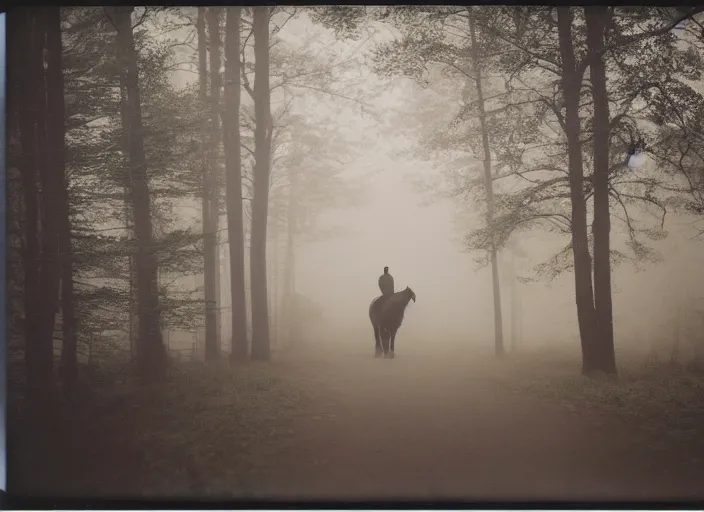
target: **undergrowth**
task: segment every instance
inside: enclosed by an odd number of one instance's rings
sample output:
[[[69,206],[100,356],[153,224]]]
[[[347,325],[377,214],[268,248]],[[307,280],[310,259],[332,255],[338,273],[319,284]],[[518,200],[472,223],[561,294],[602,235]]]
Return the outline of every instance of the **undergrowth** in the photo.
[[[258,461],[268,459],[262,455],[277,449],[279,437],[288,435],[291,423],[300,412],[306,400],[305,390],[279,362],[230,367],[226,364],[181,363],[174,366],[166,382],[152,388],[142,388],[128,381],[99,388],[95,384],[77,400],[69,403],[58,395],[40,423],[29,420],[23,410],[22,397],[10,401],[9,427],[12,442],[8,455],[11,492],[34,496],[51,495],[117,497],[152,496],[170,496],[247,495],[250,480],[256,477]]]
[[[570,351],[560,351],[539,350],[531,353],[512,355],[502,369],[501,374],[505,383],[574,412],[595,412],[626,421],[646,435],[649,445],[671,445],[674,440],[697,458],[704,454],[704,442],[701,427],[704,423],[704,367],[694,364],[672,364],[629,353],[617,354],[618,377],[600,376],[586,378],[580,374],[580,354]]]

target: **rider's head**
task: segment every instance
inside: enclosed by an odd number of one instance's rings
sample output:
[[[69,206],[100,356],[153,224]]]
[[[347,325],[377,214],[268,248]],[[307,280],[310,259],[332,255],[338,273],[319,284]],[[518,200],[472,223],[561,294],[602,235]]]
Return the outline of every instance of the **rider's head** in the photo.
[[[384,273],[387,274],[388,274],[389,268],[387,265],[385,268],[384,266]]]

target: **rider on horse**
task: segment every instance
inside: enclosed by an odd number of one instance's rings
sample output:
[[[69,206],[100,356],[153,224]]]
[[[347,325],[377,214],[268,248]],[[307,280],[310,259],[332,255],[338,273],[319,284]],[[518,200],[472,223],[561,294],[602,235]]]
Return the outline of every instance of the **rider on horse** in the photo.
[[[387,297],[394,294],[394,281],[393,277],[389,273],[389,266],[384,267],[384,271],[383,275],[379,277],[378,281],[378,285],[383,296]]]
[[[389,273],[389,266],[384,267],[384,273],[379,277],[378,281],[378,285],[383,296],[377,301],[377,308],[381,308],[386,301],[394,294],[394,281],[393,277]]]
[[[394,280],[388,271],[388,267],[384,267],[384,274],[378,278],[378,284],[382,294],[371,302],[369,309],[369,317],[374,329],[376,357],[380,357],[383,351],[384,357],[393,358],[396,333],[403,320],[405,309],[411,300],[415,302],[416,298],[415,293],[409,288],[394,294]]]

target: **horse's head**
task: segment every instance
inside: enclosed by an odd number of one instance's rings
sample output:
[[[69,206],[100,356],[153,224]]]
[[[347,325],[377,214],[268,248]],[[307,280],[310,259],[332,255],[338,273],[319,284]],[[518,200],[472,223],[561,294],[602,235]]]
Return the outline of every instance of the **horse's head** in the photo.
[[[416,295],[410,287],[406,287],[406,288],[403,292],[408,298],[410,300],[416,301]]]

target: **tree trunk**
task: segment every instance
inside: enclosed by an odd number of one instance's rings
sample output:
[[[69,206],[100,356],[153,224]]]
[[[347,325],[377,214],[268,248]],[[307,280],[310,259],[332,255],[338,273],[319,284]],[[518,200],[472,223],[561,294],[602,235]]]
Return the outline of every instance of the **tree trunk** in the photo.
[[[211,200],[212,191],[210,179],[212,155],[212,145],[209,146],[209,141],[213,136],[210,129],[206,113],[209,109],[208,86],[208,47],[206,33],[206,7],[198,7],[197,33],[198,37],[199,72],[199,97],[201,101],[202,113],[201,135],[202,169],[202,221],[204,256],[204,272],[203,277],[205,312],[205,359],[210,360],[217,352],[217,341],[216,337],[217,325],[217,320],[215,312],[216,304],[214,284],[214,247],[215,243],[211,217],[212,213]]]
[[[47,28],[47,9],[35,9],[35,58],[30,58],[36,74],[35,105],[37,114],[36,123],[36,142],[41,192],[40,199],[41,248],[39,282],[40,293],[38,315],[39,332],[37,341],[41,344],[41,365],[45,367],[47,372],[53,371],[53,336],[59,300],[59,243],[58,206],[56,190],[63,184],[58,178],[56,163],[52,161],[54,147],[49,139],[52,122],[49,117],[47,101],[46,64],[45,60]],[[58,122],[63,123],[63,115]]]
[[[222,86],[222,73],[218,70],[217,82],[218,86],[216,103],[211,103],[212,113],[212,118],[217,120],[212,124],[217,125],[217,132],[215,132],[215,147],[211,177],[213,190],[211,205],[215,243],[214,282],[215,294],[215,325],[217,354],[218,358],[222,350],[222,280],[222,249],[220,241],[221,194],[220,189],[221,175],[221,168],[219,164],[220,149],[219,142],[221,136],[220,121],[222,114],[222,109],[220,105],[220,93]],[[218,69],[222,68],[221,59],[221,46],[219,17],[218,13],[217,18],[217,51]],[[215,79],[211,84],[215,84]]]
[[[106,8],[117,31],[118,57],[126,91],[129,124],[123,128],[127,131],[129,143],[129,175],[130,179],[129,196],[134,218],[134,229],[137,252],[135,259],[137,288],[138,332],[138,371],[143,383],[161,379],[164,374],[167,354],[164,348],[160,326],[160,317],[158,291],[158,265],[155,252],[151,214],[150,196],[144,147],[137,56],[132,28],[131,17],[134,7],[121,7]]]
[[[586,20],[587,42],[590,59],[590,78],[594,103],[593,130],[594,134],[594,217],[592,229],[594,240],[594,299],[596,314],[596,329],[594,341],[594,358],[592,370],[616,375],[613,322],[610,257],[610,216],[609,193],[609,171],[610,119],[605,64],[601,54],[604,47],[604,30],[610,24],[608,6],[590,6],[584,8]]]
[[[252,301],[252,346],[251,355],[253,360],[270,360],[270,339],[268,318],[266,260],[268,205],[270,174],[271,128],[269,73],[269,6],[253,7],[253,20],[255,67],[254,99],[256,124],[255,131],[255,157],[252,211],[250,262]]]
[[[46,257],[41,251],[40,238],[40,199],[38,185],[39,174],[45,174],[38,141],[46,139],[40,134],[45,133],[44,100],[43,37],[45,33],[41,21],[36,19],[36,10],[18,9],[7,25],[10,35],[9,51],[14,47],[23,49],[22,59],[12,59],[15,70],[10,69],[11,76],[16,77],[16,93],[20,102],[19,116],[20,141],[22,156],[20,168],[25,215],[24,298],[25,356],[28,392],[31,402],[39,407],[48,398],[52,383],[53,347],[50,332],[48,339],[46,332],[46,302],[41,291],[42,279],[40,275],[40,264]]]
[[[593,296],[591,265],[587,227],[587,211],[584,190],[584,179],[582,153],[580,137],[581,131],[579,115],[579,102],[581,86],[581,80],[576,71],[575,55],[572,40],[572,19],[569,7],[558,7],[558,31],[560,51],[562,59],[562,88],[564,96],[565,110],[564,120],[568,151],[568,164],[572,212],[571,227],[577,312],[582,352],[582,373],[590,373],[593,365],[593,346],[595,330],[595,314]]]
[[[241,150],[240,127],[239,123],[241,99],[240,72],[240,35],[241,7],[227,7],[225,57],[226,61],[225,110],[223,121],[225,140],[227,221],[228,227],[231,312],[231,362],[248,360],[247,317],[245,278],[244,228],[242,190]]]
[[[128,332],[130,347],[130,354],[133,359],[137,357],[138,347],[138,314],[136,300],[136,292],[137,286],[135,269],[136,265],[135,255],[131,254],[127,256],[128,270]],[[124,195],[123,210],[126,236],[130,240],[134,240],[134,219],[130,196],[130,177],[129,172],[124,172]],[[125,78],[125,74],[121,73],[119,77],[120,91],[120,104],[121,122],[123,127],[129,126],[129,108]],[[129,135],[127,129],[123,129],[121,137],[121,148],[124,155],[129,155]]]
[[[36,54],[33,50],[34,42],[32,35],[34,22],[30,9],[17,9],[11,13],[7,21],[9,62],[8,73],[11,91],[18,100],[19,139],[21,150],[21,156],[19,164],[24,212],[24,248],[23,261],[24,273],[23,320],[25,348],[25,360],[28,392],[31,398],[40,397],[50,382],[38,367],[36,323],[29,320],[30,312],[37,311],[39,258],[37,169],[35,139],[36,124],[33,108],[31,67],[28,60]],[[24,52],[21,59],[19,48],[23,48]]]
[[[490,251],[492,278],[495,344],[495,355],[500,358],[504,353],[503,324],[502,316],[498,253],[494,239],[493,225],[494,221],[494,202],[491,151],[486,116],[482,83],[482,72],[476,37],[475,20],[470,6],[468,14],[471,42],[471,54],[474,79],[476,87],[480,126],[484,156],[483,162],[485,190],[487,207],[486,222],[492,239]]]
[[[65,116],[60,7],[46,7],[48,64],[47,69],[47,102],[48,124],[47,128],[48,149],[47,153],[49,162],[52,166],[51,172],[56,178],[57,185],[55,195],[57,203],[57,217],[60,258],[61,303],[63,338],[61,358],[61,371],[66,391],[74,391],[77,378],[77,340],[73,285],[73,272],[71,242],[71,231],[68,186],[65,168]]]
[[[200,136],[201,136],[200,144],[202,199],[201,213],[202,217],[202,231],[204,242],[204,260],[203,264],[204,272],[203,277],[205,312],[205,320],[206,332],[210,316],[209,302],[205,291],[207,270],[208,264],[205,255],[205,240],[209,223],[210,212],[208,182],[209,163],[208,138],[209,130],[207,113],[208,107],[208,80],[207,47],[205,12],[206,7],[198,7],[198,14],[196,26],[197,32],[197,37],[199,80],[199,96],[201,111]]]
[[[217,158],[220,140],[220,89],[221,85],[220,72],[221,63],[220,58],[220,40],[219,17],[220,8],[210,7],[207,11],[210,63],[210,102],[209,100],[211,126],[209,131],[210,135],[210,144],[206,174],[204,178],[208,199],[208,208],[207,223],[204,227],[204,254],[205,258],[204,279],[206,306],[206,323],[205,360],[211,361],[219,358],[219,346],[220,336],[218,330],[218,290],[217,283],[219,271],[219,253],[217,241],[217,235],[219,214],[218,167]]]

